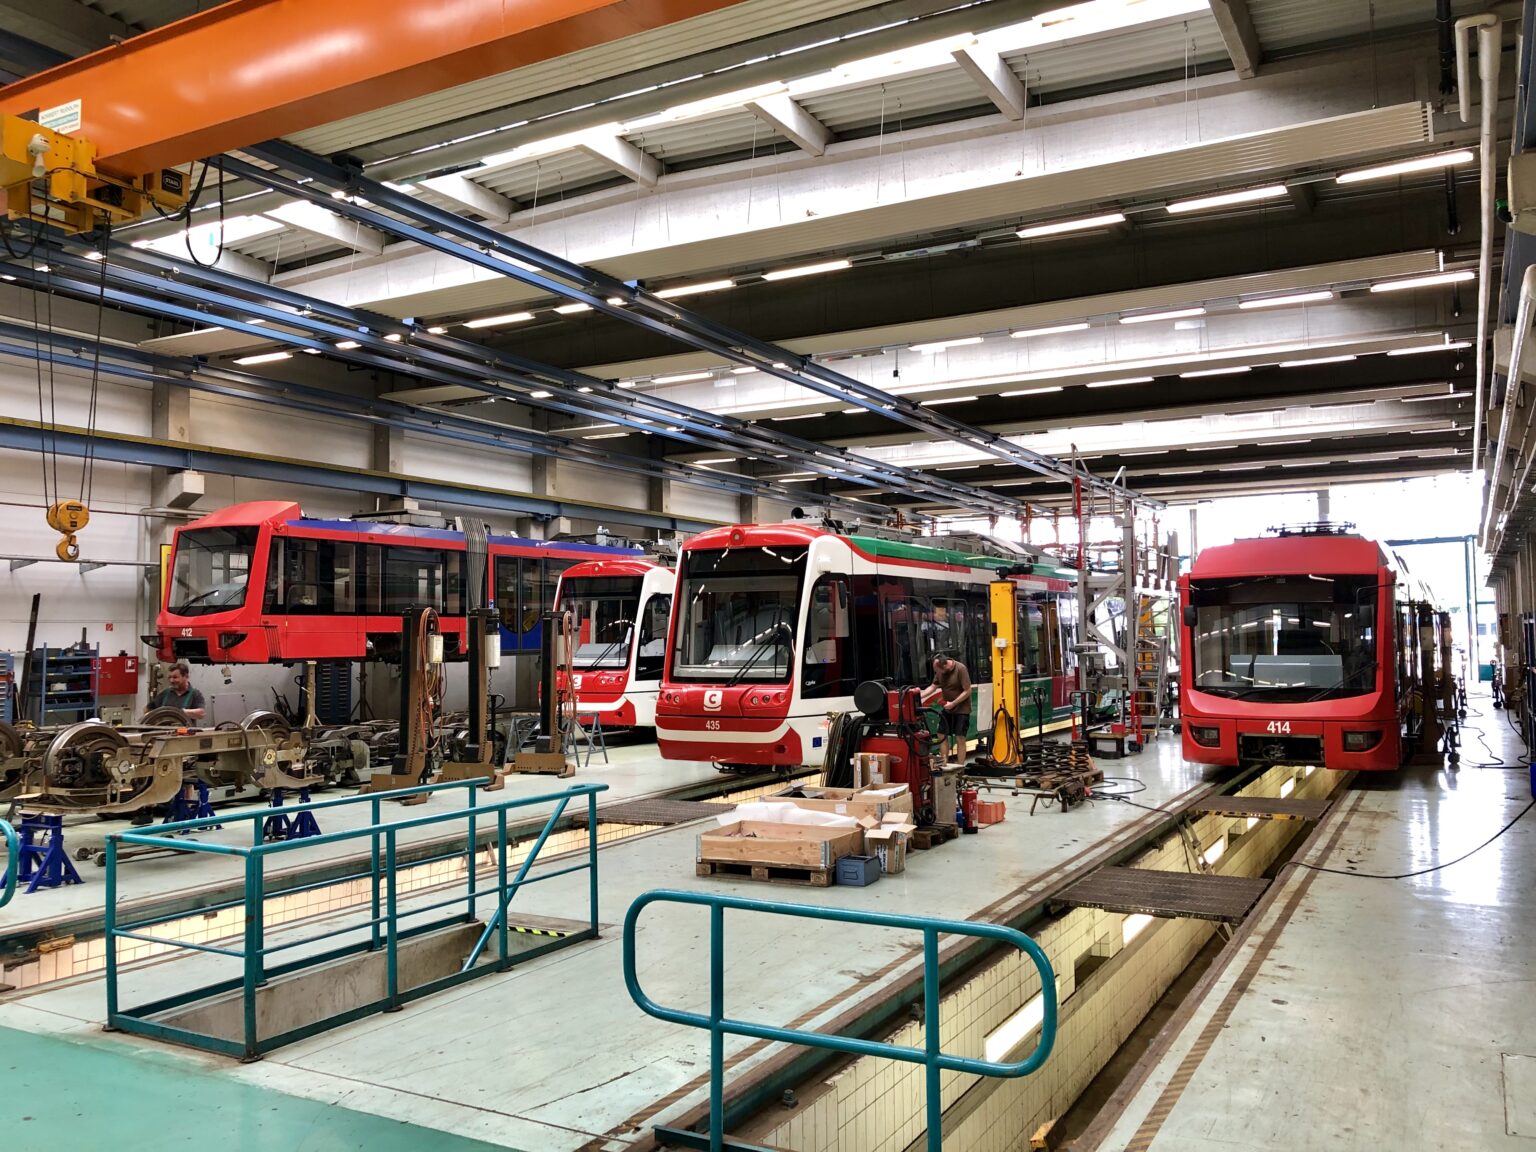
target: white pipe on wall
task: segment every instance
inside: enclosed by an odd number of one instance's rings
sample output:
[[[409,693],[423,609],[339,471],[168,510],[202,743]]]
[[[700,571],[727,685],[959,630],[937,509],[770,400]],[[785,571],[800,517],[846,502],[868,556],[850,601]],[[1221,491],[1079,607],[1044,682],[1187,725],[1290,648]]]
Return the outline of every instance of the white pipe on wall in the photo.
[[[1497,176],[1495,147],[1499,76],[1502,48],[1502,21],[1493,13],[1484,13],[1459,19],[1454,28],[1459,109],[1463,122],[1471,123],[1470,33],[1476,27],[1479,38],[1478,69],[1481,86],[1481,117],[1479,147],[1481,177],[1479,198],[1480,234],[1474,400],[1472,462],[1475,469],[1482,454],[1485,399],[1491,384],[1487,353],[1491,289],[1493,232],[1495,221],[1494,202]]]

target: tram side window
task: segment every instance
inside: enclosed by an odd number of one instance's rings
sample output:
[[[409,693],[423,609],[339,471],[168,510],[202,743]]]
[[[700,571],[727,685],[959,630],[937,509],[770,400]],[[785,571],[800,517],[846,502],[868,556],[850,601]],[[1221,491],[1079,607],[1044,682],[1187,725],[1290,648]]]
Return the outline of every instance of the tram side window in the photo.
[[[891,674],[898,686],[928,683],[932,656],[937,649],[934,641],[935,623],[932,608],[926,599],[915,596],[886,596],[884,602]]]
[[[278,539],[273,542],[263,609],[270,613],[309,614],[353,614],[357,608],[356,546],[349,542],[309,539]]]
[[[434,550],[389,546],[384,551],[384,612],[389,613],[402,613],[413,608],[430,607],[443,610],[445,582],[444,554]]]
[[[641,614],[635,678],[639,680],[660,680],[665,660],[665,650],[672,600],[671,595],[652,595]]]
[[[501,626],[509,631],[518,632],[518,608],[517,585],[519,562],[515,557],[500,556],[495,559],[494,576],[494,596]]]
[[[1033,603],[1021,604],[1020,618],[1020,654],[1023,676],[1038,677],[1046,674],[1045,624],[1040,605]]]
[[[851,598],[847,576],[825,575],[812,588],[808,609],[804,658],[803,695],[808,698],[816,698],[851,695],[857,685],[856,655],[852,641]]]

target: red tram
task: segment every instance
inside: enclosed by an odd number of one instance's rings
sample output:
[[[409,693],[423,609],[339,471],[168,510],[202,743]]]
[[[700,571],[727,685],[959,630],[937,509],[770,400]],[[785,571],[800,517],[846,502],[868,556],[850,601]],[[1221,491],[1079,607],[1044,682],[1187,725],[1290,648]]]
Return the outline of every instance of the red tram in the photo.
[[[1406,762],[1420,736],[1418,704],[1447,670],[1440,667],[1444,619],[1397,558],[1363,537],[1317,527],[1203,549],[1179,583],[1184,653],[1180,690],[1183,754],[1188,761],[1227,766],[1276,763],[1319,764],[1332,769],[1391,770]]]
[[[163,660],[180,659],[195,663],[277,663],[306,660],[397,659],[403,612],[430,606],[438,612],[447,655],[460,658],[467,652],[466,615],[470,561],[464,533],[448,529],[369,521],[306,519],[295,502],[273,501],[233,505],[177,529],[156,633],[143,638]],[[488,540],[490,599],[499,612],[503,653],[539,652],[541,617],[552,607],[557,579],[566,568],[583,561],[641,557],[640,549],[492,535]]]
[[[579,715],[597,715],[605,728],[649,728],[655,725],[657,696],[663,668],[675,580],[674,570],[647,559],[626,558],[585,561],[569,567],[561,576],[554,605],[557,611],[571,611],[576,645],[570,657],[574,678],[573,691]],[[556,673],[563,687],[565,672]]]

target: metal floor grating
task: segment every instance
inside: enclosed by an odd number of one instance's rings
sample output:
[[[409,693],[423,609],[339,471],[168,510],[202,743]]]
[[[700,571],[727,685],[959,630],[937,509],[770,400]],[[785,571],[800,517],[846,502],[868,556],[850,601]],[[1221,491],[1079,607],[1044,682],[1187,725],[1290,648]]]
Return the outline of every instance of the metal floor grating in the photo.
[[[1293,820],[1314,821],[1321,818],[1332,802],[1327,799],[1313,799],[1231,796],[1221,796],[1199,802],[1194,808],[1196,812],[1223,816],[1242,817],[1268,817]]]
[[[1268,887],[1269,880],[1110,866],[1101,869],[1055,893],[1049,900],[1056,905],[1099,908],[1114,912],[1147,914],[1164,917],[1181,917],[1230,922],[1240,921]]]
[[[718,815],[730,810],[735,805],[726,804],[658,799],[646,799],[600,806],[596,812],[599,823],[666,826],[680,824]],[[587,822],[585,810],[575,814],[576,823],[583,825]]]

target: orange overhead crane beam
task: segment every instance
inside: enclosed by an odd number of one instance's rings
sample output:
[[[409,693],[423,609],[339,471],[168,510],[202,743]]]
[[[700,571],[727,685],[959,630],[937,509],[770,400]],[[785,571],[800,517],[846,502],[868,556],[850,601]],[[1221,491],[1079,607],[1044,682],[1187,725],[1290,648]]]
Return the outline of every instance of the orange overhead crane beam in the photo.
[[[258,143],[728,7],[738,0],[230,0],[213,8],[0,89],[0,114],[23,116],[55,110],[60,129],[94,144],[98,169],[128,178]]]

